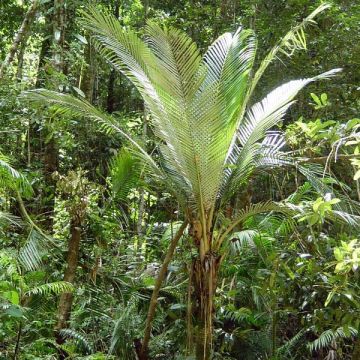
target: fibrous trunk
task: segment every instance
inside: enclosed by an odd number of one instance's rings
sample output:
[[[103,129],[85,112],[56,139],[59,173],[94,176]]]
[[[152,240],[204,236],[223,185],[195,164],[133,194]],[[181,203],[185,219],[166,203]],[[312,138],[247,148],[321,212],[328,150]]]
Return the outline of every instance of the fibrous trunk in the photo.
[[[192,270],[192,284],[193,288],[192,299],[192,314],[195,322],[193,328],[193,338],[195,345],[196,360],[207,360],[210,358],[212,346],[212,334],[214,310],[213,300],[215,295],[220,257],[215,253],[210,250],[203,256],[199,256],[193,261]]]

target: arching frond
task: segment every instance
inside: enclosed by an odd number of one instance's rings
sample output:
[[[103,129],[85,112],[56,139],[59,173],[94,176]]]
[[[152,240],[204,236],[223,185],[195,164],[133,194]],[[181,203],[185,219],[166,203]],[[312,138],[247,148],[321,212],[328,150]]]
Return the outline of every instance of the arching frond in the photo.
[[[28,100],[42,104],[46,103],[47,104],[55,107],[59,113],[82,117],[93,120],[99,124],[101,130],[107,133],[119,133],[124,139],[128,141],[130,145],[137,149],[142,156],[142,159],[147,162],[156,175],[163,177],[164,175],[149,154],[143,149],[141,145],[120,128],[120,127],[113,117],[99,110],[95,107],[85,100],[76,98],[68,94],[60,93],[43,89],[38,89],[36,90],[28,91],[23,93],[22,97]]]
[[[4,223],[10,223],[14,225],[19,226],[21,225],[21,221],[18,217],[11,214],[7,212],[1,211],[0,212],[0,225]]]
[[[82,22],[85,28],[90,31],[100,53],[115,69],[124,73],[136,87],[153,113],[158,115],[162,114],[162,107],[160,103],[150,75],[150,71],[157,72],[156,60],[146,43],[140,40],[136,33],[128,29],[124,30],[117,19],[112,14],[102,13],[98,11],[95,7],[89,6],[86,10],[81,12],[83,16]]]
[[[254,105],[246,112],[245,117],[238,129],[238,138],[241,145],[243,146],[248,142],[253,143],[264,137],[266,132],[280,121],[287,110],[300,90],[310,83],[317,80],[323,79],[327,79],[337,74],[342,69],[334,69],[312,78],[297,80],[293,80],[278,87],[272,91],[262,100]]]

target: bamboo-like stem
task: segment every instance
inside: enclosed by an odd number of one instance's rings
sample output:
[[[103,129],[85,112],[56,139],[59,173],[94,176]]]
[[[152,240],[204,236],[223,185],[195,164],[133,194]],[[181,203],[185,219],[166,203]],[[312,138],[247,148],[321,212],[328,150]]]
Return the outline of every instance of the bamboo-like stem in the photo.
[[[146,321],[143,341],[141,350],[140,359],[147,359],[148,343],[149,343],[152,326],[152,323],[155,313],[158,297],[162,283],[164,279],[170,262],[178,242],[188,224],[188,220],[185,220],[171,241],[170,245],[168,249],[161,267],[157,278],[155,284],[151,298]]]
[[[192,264],[190,264],[189,267],[189,276],[188,280],[187,297],[187,314],[186,318],[187,328],[187,354],[188,356],[190,352],[193,347],[192,332],[192,301],[191,303],[192,291],[193,271]]]

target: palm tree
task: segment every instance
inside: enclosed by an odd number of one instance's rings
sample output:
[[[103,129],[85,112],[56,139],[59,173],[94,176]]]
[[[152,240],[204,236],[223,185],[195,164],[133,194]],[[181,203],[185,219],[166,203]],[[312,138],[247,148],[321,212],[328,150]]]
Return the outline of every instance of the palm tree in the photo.
[[[272,211],[289,212],[283,205],[271,202],[253,204],[233,213],[230,218],[225,216],[225,210],[232,196],[242,187],[246,186],[251,175],[260,167],[294,164],[294,160],[281,150],[285,143],[281,132],[268,132],[281,120],[297,94],[306,85],[316,80],[329,78],[340,70],[336,69],[311,78],[290,81],[274,89],[260,101],[251,105],[251,99],[257,84],[268,66],[281,53],[291,56],[293,51],[306,48],[304,29],[317,15],[329,6],[324,3],[281,39],[254,71],[254,66],[257,44],[253,30],[239,28],[234,34],[225,33],[216,40],[202,56],[195,43],[183,32],[172,28],[164,28],[153,22],[148,22],[145,29],[145,37],[142,41],[133,31],[125,30],[113,16],[100,13],[93,7],[84,12],[83,24],[92,34],[100,53],[113,67],[127,76],[138,90],[151,114],[153,130],[158,139],[157,158],[152,157],[133,139],[120,128],[113,117],[95,108],[85,100],[43,89],[28,92],[26,96],[30,99],[55,105],[58,110],[89,118],[99,122],[108,132],[117,131],[127,139],[133,154],[142,161],[151,176],[164,183],[177,199],[182,208],[185,223],[189,223],[189,232],[198,251],[198,256],[192,264],[194,333],[197,359],[208,359],[211,352],[213,305],[217,274],[224,255],[229,235],[247,218],[255,214]],[[142,347],[145,353],[150,332],[149,327]],[[306,175],[311,174],[306,167],[297,166]],[[175,241],[182,235],[177,233]]]

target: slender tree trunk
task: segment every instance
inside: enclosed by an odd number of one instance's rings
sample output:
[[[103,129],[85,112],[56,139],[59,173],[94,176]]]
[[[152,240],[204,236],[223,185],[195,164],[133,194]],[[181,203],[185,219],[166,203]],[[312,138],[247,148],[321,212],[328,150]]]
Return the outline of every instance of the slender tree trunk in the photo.
[[[115,109],[115,94],[114,94],[116,75],[116,70],[112,69],[110,73],[108,85],[107,106],[107,112],[112,113]],[[120,6],[120,0],[116,0],[114,10],[114,15],[117,19],[119,18]]]
[[[68,246],[67,265],[64,276],[63,280],[73,284],[75,279],[78,262],[79,253],[81,236],[81,232],[82,218],[76,216],[72,219],[70,227],[71,231],[71,235]],[[62,344],[65,340],[59,331],[68,327],[68,323],[70,318],[73,299],[73,293],[63,293],[60,297],[58,308],[58,318],[57,323],[55,328],[56,336],[56,340],[58,344]]]
[[[20,28],[14,39],[13,43],[5,59],[0,68],[0,78],[2,78],[6,69],[11,63],[13,60],[21,42],[24,40],[35,17],[36,12],[38,5],[38,0],[34,0],[30,7],[25,15],[24,19]]]
[[[45,86],[45,67],[46,61],[51,55],[52,33],[53,26],[52,22],[53,18],[53,15],[51,11],[52,5],[49,1],[43,5],[44,7],[44,11],[45,23],[44,28],[43,39],[39,56],[36,84],[35,87],[37,88]]]
[[[58,145],[54,136],[50,135],[48,140],[45,145],[43,162],[44,160],[44,174],[46,185],[46,194],[47,202],[44,207],[44,211],[46,215],[48,228],[51,230],[53,222],[53,215],[55,203],[55,199],[56,181],[53,177],[53,173],[58,169],[59,158]],[[53,65],[57,72],[64,73],[64,64],[65,28],[65,5],[64,0],[54,0],[53,34],[54,48],[52,59]],[[50,132],[47,128],[46,133]]]
[[[19,355],[20,349],[20,342],[22,331],[22,321],[19,322],[19,323],[17,335],[16,344],[14,352],[14,356],[13,359],[16,360],[17,360]]]
[[[187,226],[187,222],[185,220],[171,241],[164,260],[159,272],[158,276],[156,280],[152,295],[150,301],[147,317],[145,327],[144,337],[140,353],[138,354],[139,360],[145,360],[149,359],[148,354],[148,345],[150,338],[152,326],[152,322],[154,317],[157,304],[158,297],[162,283],[165,277],[167,272],[168,266],[173,256],[176,246],[184,231]]]
[[[54,10],[53,33],[53,37],[55,46],[54,50],[53,59],[54,66],[57,71],[62,72],[64,71],[64,57],[65,35],[65,5],[64,0],[54,0]]]
[[[23,71],[24,57],[28,36],[26,36],[22,42],[18,53],[18,60],[16,77],[18,82],[20,82],[22,81]]]
[[[81,83],[81,89],[84,93],[89,102],[92,104],[94,103],[94,87],[96,75],[95,57],[94,56],[93,52],[93,48],[91,44],[90,37],[87,38],[88,42],[88,43],[85,50],[85,60],[88,65],[87,66],[86,70],[84,72],[83,80]]]

